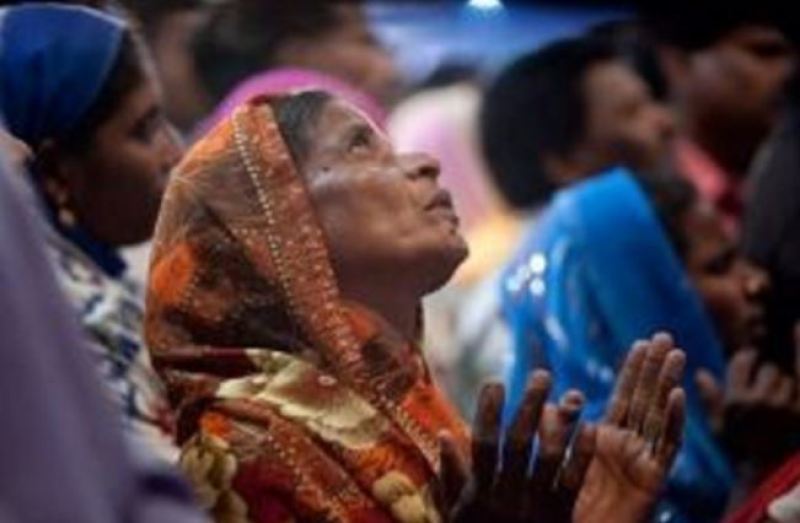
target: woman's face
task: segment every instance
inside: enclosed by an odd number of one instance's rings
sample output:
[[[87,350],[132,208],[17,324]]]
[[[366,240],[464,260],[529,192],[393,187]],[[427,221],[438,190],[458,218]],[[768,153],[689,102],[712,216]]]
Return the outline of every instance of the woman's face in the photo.
[[[327,102],[309,136],[310,147],[303,168],[311,196],[327,238],[338,278],[345,289],[348,281],[365,281],[417,293],[421,296],[438,288],[446,282],[467,254],[467,247],[459,231],[459,223],[449,193],[438,185],[439,165],[433,158],[423,154],[396,154],[386,135],[357,110],[344,102],[335,99]]]
[[[694,206],[682,220],[684,234],[687,239],[687,270],[713,319],[728,351],[757,346],[765,334],[765,324],[763,299],[769,283],[766,273],[746,261],[737,251],[719,216],[709,205],[701,203]]]
[[[173,128],[164,116],[159,92],[154,82],[148,79],[125,96],[114,113],[98,127],[87,150],[80,152],[69,159],[68,174],[63,177],[71,209],[76,215],[78,223],[94,237],[111,245],[118,246],[140,243],[149,239],[152,234],[169,172],[180,158],[183,150]]]

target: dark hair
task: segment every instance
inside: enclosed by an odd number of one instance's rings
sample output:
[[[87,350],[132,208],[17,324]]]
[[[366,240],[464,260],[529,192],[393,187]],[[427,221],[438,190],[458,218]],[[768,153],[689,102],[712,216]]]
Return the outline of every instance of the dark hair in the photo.
[[[325,91],[311,90],[292,95],[282,96],[272,100],[270,104],[275,114],[275,118],[283,139],[295,163],[299,165],[303,163],[310,149],[310,132],[316,124],[323,109],[334,97]]]
[[[534,206],[546,200],[556,188],[542,164],[542,157],[548,154],[563,156],[570,154],[583,138],[586,116],[583,90],[585,74],[592,65],[616,59],[613,50],[608,44],[587,38],[576,38],[556,42],[517,60],[504,70],[490,87],[485,97],[480,116],[480,131],[482,144],[488,164],[500,191],[512,206],[523,208]]]
[[[667,80],[661,65],[655,38],[639,20],[625,19],[627,20],[615,20],[601,23],[594,26],[587,32],[588,36],[607,42],[613,47],[618,57],[639,74],[642,79],[647,83],[654,97],[659,100],[665,100],[668,94]]]
[[[124,99],[128,95],[146,79],[139,39],[132,31],[126,31],[123,36],[119,51],[106,81],[96,98],[79,123],[68,133],[63,143],[67,148],[78,151],[83,149],[90,144],[99,127],[109,119],[119,108]]]
[[[638,174],[634,177],[648,197],[673,247],[681,260],[685,261],[689,247],[682,220],[698,201],[698,193],[692,184],[676,173],[663,171]]]
[[[193,51],[195,66],[206,89],[214,100],[220,100],[239,82],[251,74],[274,66],[277,53],[286,42],[294,38],[315,38],[336,27],[341,22],[337,6],[344,2],[303,0],[280,1],[268,0],[241,0],[220,5],[211,14],[205,25],[197,33],[193,42]]]
[[[713,45],[735,30],[745,26],[760,25],[774,27],[788,34],[797,28],[792,16],[785,17],[780,6],[768,0],[726,3],[723,9],[717,4],[694,1],[690,6],[687,2],[667,5],[655,2],[643,10],[643,15],[647,25],[658,40],[688,52],[700,51]]]

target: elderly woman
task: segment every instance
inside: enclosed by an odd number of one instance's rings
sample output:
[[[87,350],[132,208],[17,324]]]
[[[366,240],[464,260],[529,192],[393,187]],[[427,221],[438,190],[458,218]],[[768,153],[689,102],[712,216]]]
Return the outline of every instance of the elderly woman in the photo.
[[[130,28],[120,19],[83,7],[45,4],[0,8],[0,112],[9,132],[31,149],[30,183],[47,236],[47,247],[59,281],[88,335],[109,390],[124,412],[127,427],[165,455],[175,454],[171,443],[169,408],[162,384],[151,367],[147,352],[142,347],[143,296],[138,286],[126,276],[125,264],[117,251],[120,247],[145,241],[151,236],[169,169],[176,163],[181,151],[161,110],[160,93],[144,52]]]
[[[359,111],[326,93],[310,92],[254,100],[240,107],[198,142],[173,174],[158,223],[150,276],[145,335],[176,407],[182,466],[194,483],[200,499],[218,521],[481,521],[494,516],[503,521],[570,521],[578,493],[581,521],[599,521],[617,511],[625,521],[639,521],[654,500],[679,440],[684,396],[675,386],[684,360],[668,339],[657,339],[650,351],[634,350],[608,424],[575,427],[583,398],[576,391],[567,392],[559,405],[544,405],[549,388],[548,373],[534,374],[502,450],[498,440],[504,389],[496,384],[484,389],[472,443],[465,427],[434,385],[419,349],[421,297],[444,284],[467,253],[449,197],[437,184],[438,164],[425,155],[397,155],[382,132]],[[540,435],[534,475],[527,474],[532,442],[538,428]],[[575,439],[568,459],[565,455],[574,428]],[[649,442],[636,431],[648,426]],[[472,473],[466,471],[472,446]],[[586,488],[580,491],[590,461]]]

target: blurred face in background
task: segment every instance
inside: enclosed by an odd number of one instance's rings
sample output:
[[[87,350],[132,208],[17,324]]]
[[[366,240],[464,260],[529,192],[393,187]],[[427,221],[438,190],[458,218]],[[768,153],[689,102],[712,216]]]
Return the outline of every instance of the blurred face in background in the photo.
[[[191,50],[192,39],[210,14],[205,8],[186,8],[173,10],[161,17],[146,32],[164,93],[164,103],[168,118],[181,130],[187,131],[204,116],[211,104],[210,96],[204,89],[196,71]]]
[[[635,169],[649,169],[660,165],[667,156],[674,133],[674,124],[672,116],[668,109],[654,99],[646,83],[631,69],[619,61],[611,61],[594,65],[586,74],[584,81],[584,98],[586,106],[586,129],[583,142],[578,152],[593,157],[600,165],[623,164]]]
[[[666,162],[670,151],[674,132],[674,122],[670,111],[654,99],[646,83],[630,68],[617,59],[595,63],[583,74],[582,101],[584,105],[584,129],[582,138],[569,154],[563,157],[550,157],[545,159],[548,170],[558,185],[564,185],[590,176],[615,165],[623,165],[636,170],[652,169]]]
[[[685,260],[687,271],[713,320],[722,341],[728,351],[758,347],[766,333],[764,300],[769,284],[768,275],[748,261],[739,253],[731,236],[726,230],[720,217],[710,205],[699,202],[682,219],[683,234],[687,244]]]
[[[737,142],[731,146],[757,145],[772,128],[781,112],[783,91],[795,61],[795,51],[783,33],[769,26],[752,25],[741,27],[730,32],[709,47],[689,54],[677,66],[674,62],[671,68],[671,80],[675,85],[677,95],[692,113],[697,125],[718,132],[723,136],[732,136]]]
[[[158,82],[147,67],[137,64],[141,69],[138,80],[114,101],[109,115],[100,122],[88,138],[86,143],[68,144],[52,139],[47,140],[37,149],[37,160],[43,191],[53,208],[60,211],[69,210],[75,224],[61,223],[66,227],[78,226],[96,240],[115,247],[138,244],[149,239],[152,235],[169,172],[182,155],[182,145],[169,121],[164,116]]]
[[[353,3],[341,3],[335,7],[339,24],[323,34],[312,38],[299,38],[286,43],[277,55],[278,62],[322,71],[342,79],[367,92],[388,106],[397,99],[401,85],[398,71],[390,54],[382,46],[370,29],[365,15],[360,5]]]
[[[67,184],[79,222],[95,237],[113,246],[131,245],[143,242],[152,236],[162,197],[171,168],[178,162],[182,154],[182,145],[169,121],[164,117],[157,83],[148,77],[121,101],[116,112],[97,129],[87,150],[71,157],[68,163],[72,168]]]

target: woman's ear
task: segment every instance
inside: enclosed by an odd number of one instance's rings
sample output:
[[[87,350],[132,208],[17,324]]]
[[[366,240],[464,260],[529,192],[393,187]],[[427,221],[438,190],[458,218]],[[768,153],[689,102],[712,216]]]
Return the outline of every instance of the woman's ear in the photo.
[[[41,190],[48,203],[58,212],[58,219],[67,228],[75,225],[78,202],[77,198],[81,193],[81,188],[85,181],[85,170],[83,166],[84,160],[78,155],[68,152],[55,141],[51,139],[47,139],[40,144],[35,153],[35,168]]]

